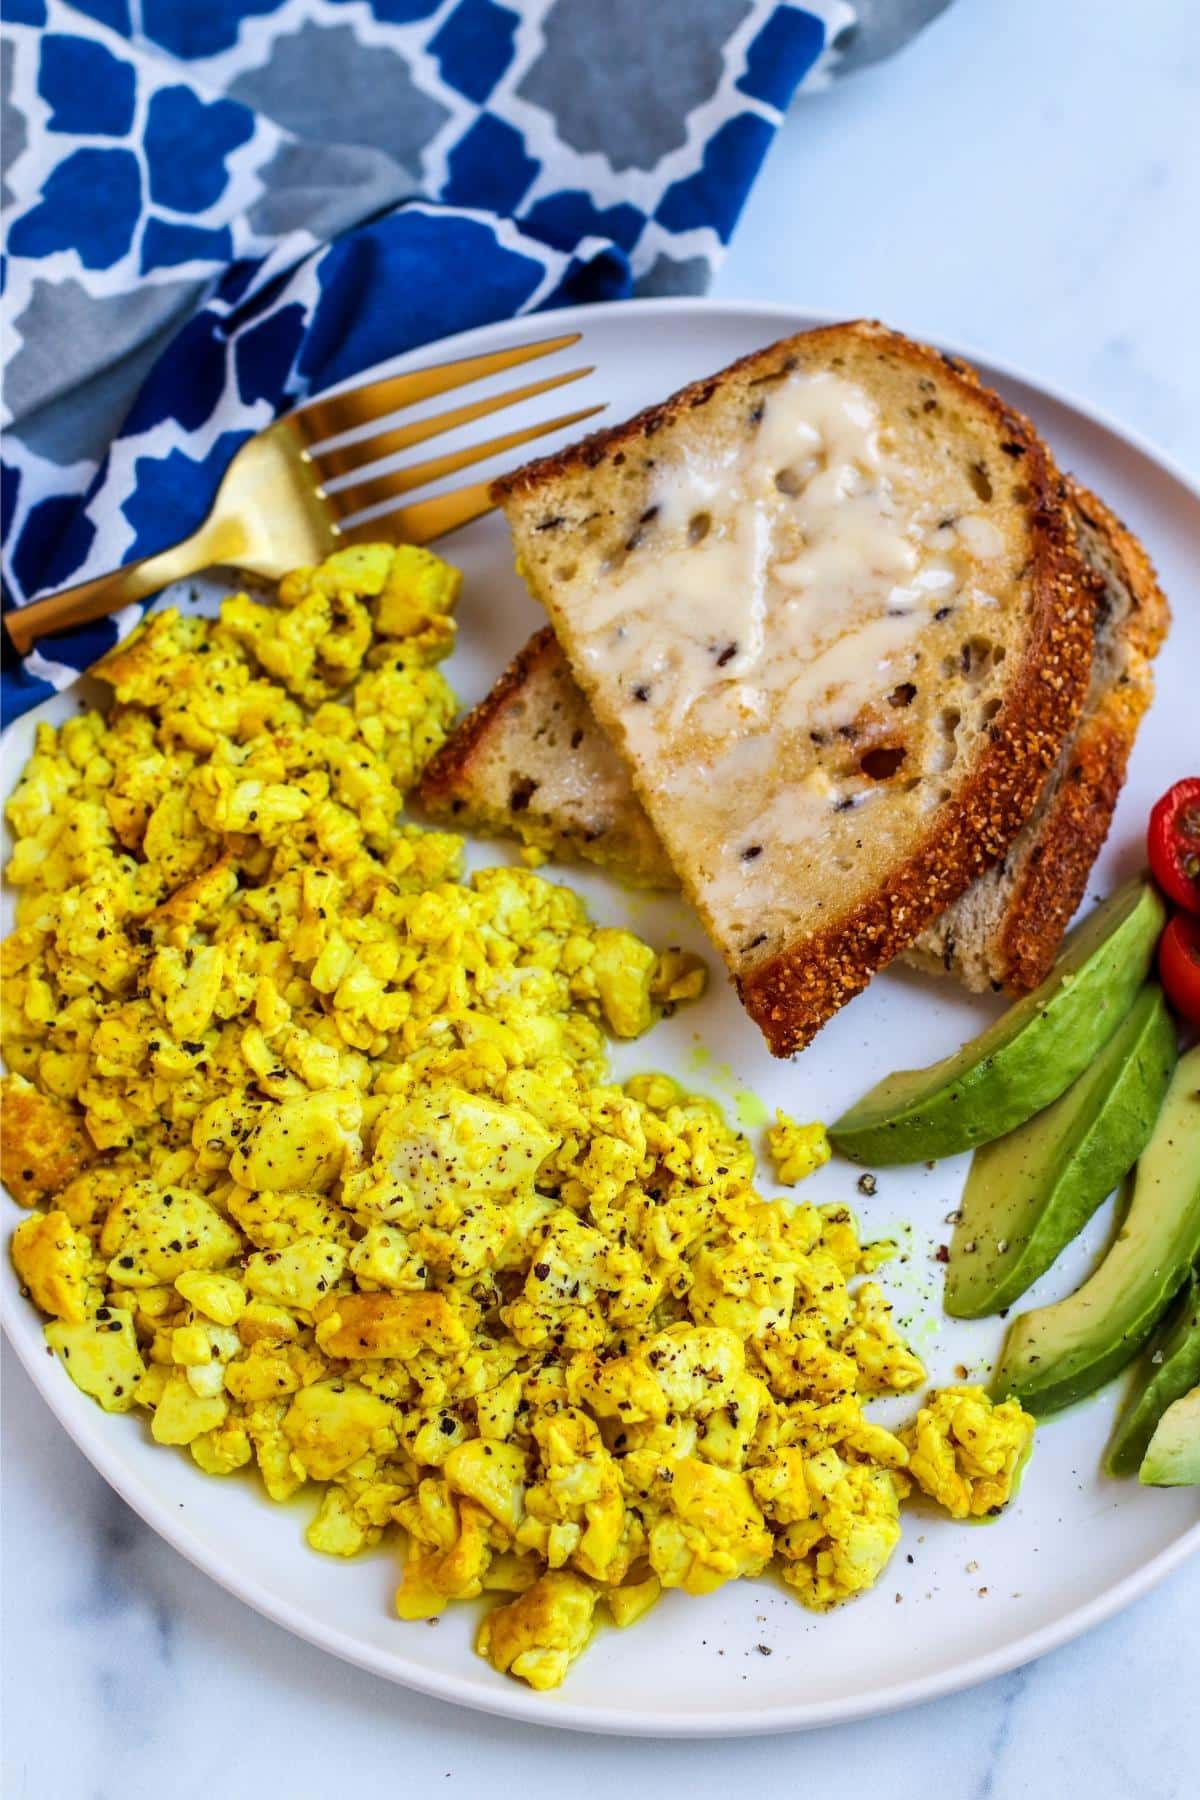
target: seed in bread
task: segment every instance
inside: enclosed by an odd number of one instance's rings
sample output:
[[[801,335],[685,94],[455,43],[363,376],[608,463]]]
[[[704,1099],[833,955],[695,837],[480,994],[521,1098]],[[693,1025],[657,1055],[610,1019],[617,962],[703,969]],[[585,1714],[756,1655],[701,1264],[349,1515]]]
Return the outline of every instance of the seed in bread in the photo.
[[[1024,821],[1081,707],[1091,660],[1091,597],[1057,471],[1033,429],[960,365],[872,324],[810,332],[771,347],[620,426],[496,483],[528,582],[547,609],[576,679],[625,762],[653,826],[774,1052],[788,1055],[1003,852]]]

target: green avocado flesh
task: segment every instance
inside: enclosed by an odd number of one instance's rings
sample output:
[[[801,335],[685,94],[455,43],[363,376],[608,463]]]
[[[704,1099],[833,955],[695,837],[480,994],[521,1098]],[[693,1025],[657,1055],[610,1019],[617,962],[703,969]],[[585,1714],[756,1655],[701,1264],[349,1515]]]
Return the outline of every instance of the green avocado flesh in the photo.
[[[893,1072],[839,1118],[829,1132],[835,1148],[851,1159],[879,1167],[950,1156],[1006,1134],[1054,1101],[1090,1063],[1128,1011],[1147,974],[1166,913],[1154,888],[1140,879],[1121,888],[1071,932],[1049,977],[980,1035],[929,1069]]]
[[[1046,1270],[1128,1172],[1148,1140],[1176,1060],[1175,1029],[1157,985],[1147,983],[1127,1015],[1093,1061],[1058,1100],[1011,1133],[975,1151],[950,1247],[944,1307],[951,1317],[974,1318],[1008,1307]]]
[[[1148,1347],[1110,1445],[1105,1465],[1114,1477],[1137,1473],[1163,1414],[1200,1382],[1200,1287],[1194,1274]]]
[[[1171,1486],[1200,1486],[1200,1386],[1173,1403],[1163,1416],[1154,1433],[1139,1471],[1139,1480],[1146,1485]]]
[[[1179,1059],[1151,1137],[1137,1166],[1131,1202],[1118,1235],[1096,1272],[1073,1294],[1062,1302],[1021,1315],[1011,1325],[991,1388],[996,1398],[1014,1396],[1037,1417],[1052,1413],[1095,1391],[1119,1372],[1142,1349],[1200,1254],[1200,1045]]]

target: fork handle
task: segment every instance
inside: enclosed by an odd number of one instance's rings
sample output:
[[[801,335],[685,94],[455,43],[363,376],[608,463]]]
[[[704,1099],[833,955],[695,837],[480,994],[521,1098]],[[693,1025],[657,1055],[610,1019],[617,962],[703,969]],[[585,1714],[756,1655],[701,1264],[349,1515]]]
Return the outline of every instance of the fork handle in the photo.
[[[214,522],[206,521],[194,534],[173,547],[10,611],[3,619],[8,635],[18,652],[25,655],[40,637],[93,621],[158,592],[171,583],[236,555],[241,534],[214,529]]]

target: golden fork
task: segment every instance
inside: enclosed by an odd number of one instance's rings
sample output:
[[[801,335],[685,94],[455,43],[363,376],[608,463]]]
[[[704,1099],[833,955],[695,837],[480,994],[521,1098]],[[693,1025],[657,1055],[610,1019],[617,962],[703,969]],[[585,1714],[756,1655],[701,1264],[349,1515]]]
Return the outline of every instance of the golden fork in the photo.
[[[361,473],[381,459],[590,374],[591,367],[573,369],[412,422],[388,427],[350,445],[322,447],[403,409],[578,343],[577,332],[391,377],[302,405],[244,444],[229,465],[206,521],[191,536],[171,548],[8,612],[4,623],[17,650],[25,654],[39,637],[105,616],[180,579],[216,565],[230,565],[267,579],[278,579],[291,568],[319,560],[345,544],[385,538],[417,544],[432,542],[492,509],[487,480],[391,509],[366,524],[346,525],[353,516],[551,432],[577,423],[603,409],[597,405],[546,420],[382,474]],[[356,473],[360,478],[330,492],[325,484]]]

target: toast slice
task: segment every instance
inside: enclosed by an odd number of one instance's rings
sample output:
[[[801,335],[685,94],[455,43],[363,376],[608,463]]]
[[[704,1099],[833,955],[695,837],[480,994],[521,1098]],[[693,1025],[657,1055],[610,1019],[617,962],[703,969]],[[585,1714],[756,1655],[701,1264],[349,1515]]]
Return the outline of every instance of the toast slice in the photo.
[[[415,796],[427,814],[493,835],[511,835],[557,859],[588,861],[610,869],[631,885],[666,888],[678,886],[674,870],[632,786],[624,763],[596,722],[566,662],[552,628],[544,627],[522,648],[483,700],[464,718],[426,766]]]
[[[1107,834],[1138,725],[1153,695],[1151,664],[1169,625],[1168,605],[1143,547],[1098,498],[1073,481],[1069,483],[1081,553],[1099,583],[1090,689],[1082,714],[1030,817],[1003,857],[921,934],[900,959],[931,971],[952,974],[972,991],[1028,991],[1047,975],[1066,927],[1082,899],[1090,868]],[[487,833],[510,834],[562,860],[586,859],[639,886],[672,887],[677,880],[615,749],[596,723],[550,628],[543,628],[521,651],[484,701],[462,722],[427,768],[420,795],[428,811]]]
[[[1069,484],[1082,556],[1097,579],[1094,652],[1089,690],[1080,721],[1049,777],[1032,815],[1001,859],[919,936],[904,960],[954,974],[973,992],[999,987],[1018,993],[1033,989],[1049,972],[1064,932],[1084,896],[1089,873],[1108,832],[1140,721],[1153,696],[1152,662],[1170,626],[1169,607],[1144,548],[1098,497],[1072,480]]]
[[[654,830],[775,1054],[790,1054],[1004,852],[1030,812],[1085,698],[1091,661],[1092,597],[1060,476],[1034,430],[959,363],[870,323],[811,331],[763,350],[626,423],[496,482],[527,582],[546,608],[576,679],[623,759]]]

